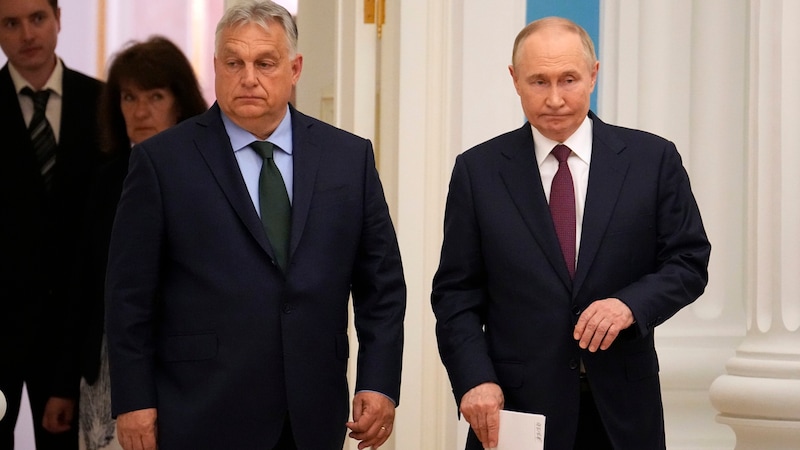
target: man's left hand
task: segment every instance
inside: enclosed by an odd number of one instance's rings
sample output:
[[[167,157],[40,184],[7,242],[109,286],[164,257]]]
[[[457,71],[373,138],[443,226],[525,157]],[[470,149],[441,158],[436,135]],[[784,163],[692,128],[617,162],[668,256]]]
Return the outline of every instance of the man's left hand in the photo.
[[[591,352],[608,349],[622,330],[626,329],[634,323],[634,317],[629,307],[623,302],[617,298],[608,298],[595,301],[586,308],[580,316],[574,329],[573,336],[579,343],[580,348],[587,349]]]
[[[50,397],[46,403],[42,423],[43,428],[49,432],[54,434],[66,432],[71,429],[75,411],[75,400],[66,398],[56,397]]]
[[[375,392],[364,391],[356,394],[353,400],[353,421],[345,424],[351,431],[349,436],[359,441],[358,448],[360,450],[367,448],[377,449],[386,442],[392,431],[395,414],[395,404],[385,395]]]

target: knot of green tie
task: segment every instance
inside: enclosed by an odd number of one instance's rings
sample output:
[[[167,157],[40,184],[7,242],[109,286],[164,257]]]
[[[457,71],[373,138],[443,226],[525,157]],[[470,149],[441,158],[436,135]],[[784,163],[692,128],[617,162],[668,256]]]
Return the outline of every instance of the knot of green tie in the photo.
[[[254,141],[250,146],[265,160],[273,158],[274,149],[274,145],[270,142],[266,141]]]

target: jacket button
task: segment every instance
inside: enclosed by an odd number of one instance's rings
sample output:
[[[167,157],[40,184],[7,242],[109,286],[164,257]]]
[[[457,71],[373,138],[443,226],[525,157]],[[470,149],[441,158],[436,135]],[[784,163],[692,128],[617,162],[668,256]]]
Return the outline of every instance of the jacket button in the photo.
[[[572,359],[569,361],[569,366],[570,370],[574,370],[578,368],[579,366],[578,360]]]
[[[290,304],[286,303],[283,305],[283,309],[284,313],[288,314],[292,312],[293,310]]]
[[[572,313],[576,316],[580,316],[581,312],[582,312],[580,307],[578,305],[574,305],[572,308]]]

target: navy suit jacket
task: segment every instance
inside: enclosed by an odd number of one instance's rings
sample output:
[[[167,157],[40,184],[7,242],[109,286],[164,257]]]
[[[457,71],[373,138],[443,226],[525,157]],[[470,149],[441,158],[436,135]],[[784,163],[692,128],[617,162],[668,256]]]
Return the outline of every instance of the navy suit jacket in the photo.
[[[405,289],[398,246],[375,165],[371,143],[291,109],[293,139],[294,179],[289,266],[284,275],[274,261],[273,253],[241,175],[218,109],[216,103],[208,112],[177,125],[134,148],[112,233],[107,278],[107,322],[114,414],[150,407],[158,408],[158,435],[160,449],[272,449],[288,411],[299,449],[342,449],[348,416],[349,396],[346,375],[348,356],[348,298],[352,294],[359,345],[356,390],[374,390],[399,399]]]
[[[615,449],[655,449],[665,447],[657,360],[653,335],[654,328],[700,296],[706,284],[710,248],[685,170],[674,144],[652,134],[605,124],[590,112],[593,123],[592,155],[579,253],[574,281],[570,280],[558,243],[535,158],[530,123],[475,147],[456,158],[446,209],[440,266],[434,280],[432,303],[437,319],[437,334],[441,357],[450,377],[457,403],[468,390],[484,382],[497,382],[505,394],[505,409],[546,414],[545,449],[572,449],[579,408],[579,362],[582,358],[589,375],[596,403]],[[580,314],[592,301],[617,296],[631,308],[637,323],[622,333],[608,350],[592,353],[580,349],[571,334]],[[467,448],[481,448],[472,434]]]
[[[67,310],[71,303],[66,299],[72,266],[76,256],[78,237],[81,233],[84,206],[94,161],[98,153],[97,104],[102,87],[101,82],[65,67],[63,75],[61,123],[51,196],[46,195],[43,182],[7,64],[0,71],[0,149],[0,204],[3,210],[0,225],[0,340],[0,357],[4,371],[16,368],[23,373],[32,364],[53,375],[51,395],[76,398],[78,389],[78,378],[75,372],[58,364],[59,358],[54,349],[62,336],[54,332],[69,326],[61,323],[74,316]]]

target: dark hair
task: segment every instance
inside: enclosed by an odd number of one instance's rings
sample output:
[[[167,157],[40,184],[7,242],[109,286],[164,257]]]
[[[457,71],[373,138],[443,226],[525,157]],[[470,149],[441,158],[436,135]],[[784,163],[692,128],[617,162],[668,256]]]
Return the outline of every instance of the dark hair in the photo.
[[[52,8],[54,12],[56,12],[58,8],[58,0],[48,0],[48,2]]]
[[[169,40],[160,36],[154,36],[143,42],[131,42],[121,51],[115,55],[108,71],[108,77],[101,100],[101,139],[102,147],[105,152],[114,152],[131,147],[127,134],[126,127],[120,104],[122,84],[131,83],[141,89],[167,88],[175,97],[176,116],[179,122],[204,112],[207,108],[207,104],[201,93],[196,76],[187,58],[177,46]]]

